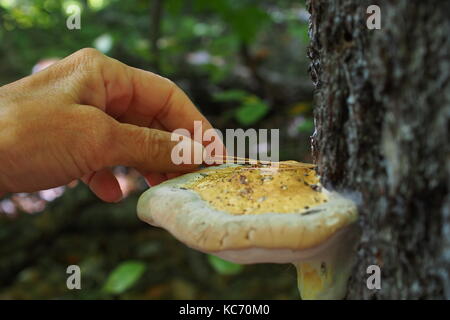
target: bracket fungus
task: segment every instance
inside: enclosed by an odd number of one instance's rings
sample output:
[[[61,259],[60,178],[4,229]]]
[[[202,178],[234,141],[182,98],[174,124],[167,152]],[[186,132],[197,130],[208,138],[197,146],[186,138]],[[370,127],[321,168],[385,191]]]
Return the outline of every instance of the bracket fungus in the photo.
[[[140,219],[152,225],[164,228],[185,244],[200,251],[218,256],[226,260],[241,264],[262,263],[293,263],[297,269],[299,290],[302,299],[340,299],[345,297],[347,283],[354,261],[356,240],[358,235],[356,205],[351,201],[322,187],[312,165],[291,161],[285,161],[274,164],[227,164],[211,167],[170,180],[151,188],[140,197],[138,204],[138,215]]]

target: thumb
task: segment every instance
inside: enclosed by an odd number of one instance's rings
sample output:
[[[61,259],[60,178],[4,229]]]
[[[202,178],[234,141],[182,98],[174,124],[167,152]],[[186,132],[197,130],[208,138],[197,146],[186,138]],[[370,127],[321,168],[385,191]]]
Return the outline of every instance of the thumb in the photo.
[[[115,150],[111,150],[112,156],[110,166],[123,165],[136,168],[141,172],[184,172],[191,171],[198,167],[200,163],[194,161],[199,155],[203,155],[204,147],[199,143],[187,137],[160,130],[147,128],[124,123],[120,123],[115,129],[113,136],[115,140],[113,144]],[[181,163],[175,159],[180,147],[186,152],[188,158],[183,158],[187,161]]]

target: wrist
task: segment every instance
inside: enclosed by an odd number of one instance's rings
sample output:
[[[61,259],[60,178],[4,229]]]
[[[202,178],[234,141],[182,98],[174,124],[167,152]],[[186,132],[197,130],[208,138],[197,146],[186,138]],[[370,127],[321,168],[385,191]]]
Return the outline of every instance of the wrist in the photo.
[[[14,113],[15,105],[14,99],[9,95],[4,93],[4,87],[0,87],[0,199],[7,193],[11,191],[7,186],[9,185],[8,180],[8,176],[11,172],[12,166],[14,162],[12,159],[14,150],[19,147],[20,142],[17,138],[17,117]]]

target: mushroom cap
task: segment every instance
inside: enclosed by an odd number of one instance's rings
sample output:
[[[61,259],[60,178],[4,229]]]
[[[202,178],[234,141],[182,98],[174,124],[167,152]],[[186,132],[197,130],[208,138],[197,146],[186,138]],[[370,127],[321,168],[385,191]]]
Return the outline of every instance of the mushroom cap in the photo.
[[[184,175],[151,188],[140,197],[138,204],[138,215],[140,219],[152,225],[164,228],[185,244],[200,251],[214,254],[231,261],[242,263],[258,263],[266,262],[283,263],[307,259],[316,255],[329,245],[334,239],[338,241],[347,228],[357,219],[357,211],[354,203],[334,192],[330,192],[321,186],[312,165],[291,161],[285,161],[276,166],[259,164],[249,165],[224,164]]]

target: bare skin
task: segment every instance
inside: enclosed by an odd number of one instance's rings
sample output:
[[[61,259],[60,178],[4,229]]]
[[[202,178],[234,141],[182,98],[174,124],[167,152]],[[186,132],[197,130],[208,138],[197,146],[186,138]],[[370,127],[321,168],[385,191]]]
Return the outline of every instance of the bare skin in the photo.
[[[0,88],[0,194],[8,192],[31,192],[63,185],[77,179],[82,179],[98,197],[107,202],[117,202],[123,197],[117,180],[111,171],[112,166],[122,165],[136,168],[152,186],[178,174],[193,170],[198,165],[175,165],[171,160],[171,149],[177,142],[170,139],[170,132],[178,128],[187,128],[192,134],[195,119],[202,121],[203,131],[213,127],[196,108],[184,92],[168,79],[146,71],[130,67],[93,49],[82,49],[44,70]],[[202,144],[192,141],[193,152],[202,152]]]

